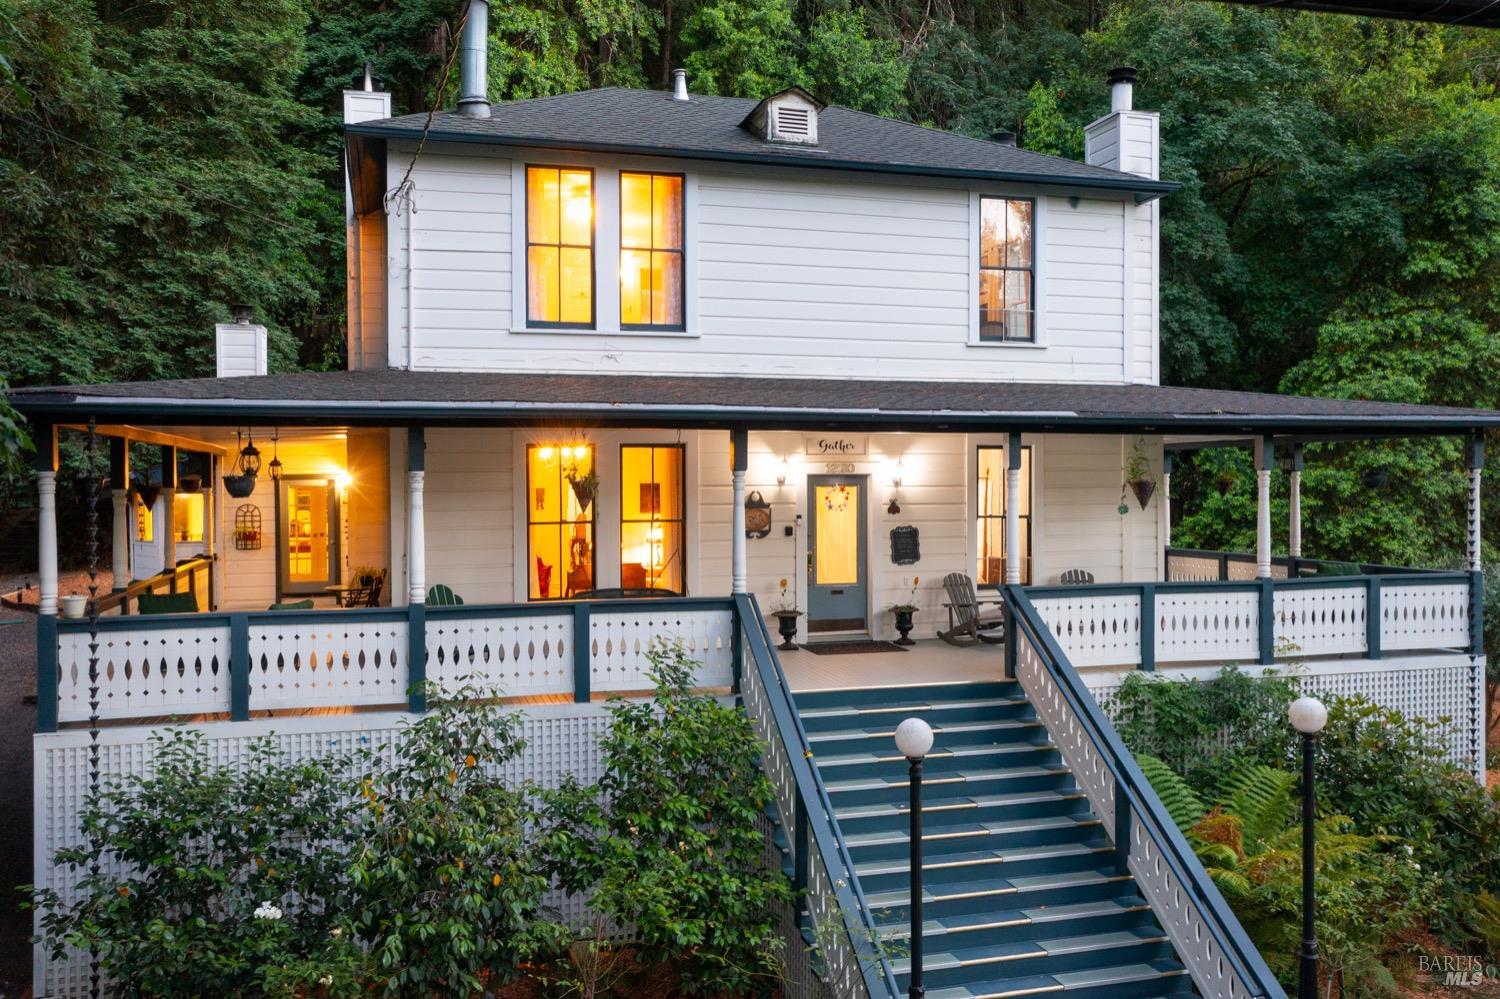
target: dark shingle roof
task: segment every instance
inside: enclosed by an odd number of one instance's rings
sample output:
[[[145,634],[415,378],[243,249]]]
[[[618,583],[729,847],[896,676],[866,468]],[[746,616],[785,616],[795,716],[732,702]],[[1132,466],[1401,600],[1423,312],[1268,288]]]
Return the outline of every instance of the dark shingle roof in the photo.
[[[1457,433],[1500,426],[1500,412],[1382,402],[1299,397],[1168,386],[955,382],[718,376],[707,377],[445,372],[382,369],[18,389],[10,397],[23,414],[54,421],[81,421],[91,414],[103,419],[182,423],[340,423],[368,425],[557,422],[716,426],[986,430],[1029,429],[1089,432],[1144,430],[1166,433]]]
[[[1177,189],[1177,185],[839,107],[832,105],[819,114],[817,146],[766,142],[738,126],[757,105],[755,100],[701,95],[679,102],[663,91],[606,88],[495,105],[487,120],[444,111],[432,116],[430,139],[792,165],[992,179],[1122,191],[1152,198]],[[429,116],[424,113],[345,126],[348,134],[403,138],[420,137]]]

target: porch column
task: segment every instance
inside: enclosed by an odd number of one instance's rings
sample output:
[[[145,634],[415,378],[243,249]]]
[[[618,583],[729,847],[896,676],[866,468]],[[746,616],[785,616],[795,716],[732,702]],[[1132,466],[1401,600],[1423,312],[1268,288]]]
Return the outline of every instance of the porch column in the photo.
[[[164,568],[170,570],[176,566],[176,531],[174,501],[177,484],[177,447],[164,444],[161,449],[161,491],[165,529],[163,542]],[[177,585],[175,575],[173,581],[172,592],[177,592]]]
[[[1173,452],[1165,450],[1163,456],[1162,487],[1161,496],[1164,521],[1163,532],[1163,548],[1170,548],[1172,543],[1171,534],[1172,530],[1171,511],[1171,477],[1174,463]]]
[[[58,610],[58,560],[56,494],[57,472],[57,447],[56,428],[40,424],[36,429],[35,441],[38,497],[38,538],[39,614],[44,617],[55,617]]]
[[[1274,447],[1271,437],[1258,438],[1256,452],[1257,513],[1257,578],[1265,579],[1271,576],[1272,546],[1270,505],[1270,487],[1271,471],[1274,461]]]
[[[1005,516],[1005,582],[1012,585],[1022,583],[1022,557],[1019,515],[1022,453],[1021,434],[1010,433],[1006,447],[1007,457]]]
[[[1291,470],[1289,474],[1289,555],[1294,559],[1302,556],[1300,492],[1301,477],[1303,466],[1303,446],[1298,444],[1293,446]]]
[[[129,442],[127,438],[110,438],[110,480],[113,509],[113,528],[111,560],[112,580],[112,590],[116,592],[126,589],[130,581],[129,558],[129,510],[128,495],[130,471],[129,460]]]
[[[747,593],[747,557],[745,528],[746,476],[748,461],[748,431],[741,428],[730,431],[733,504],[731,529],[732,549],[732,594]]]
[[[408,432],[407,459],[408,467],[407,565],[408,583],[408,599],[410,604],[424,604],[426,591],[425,578],[425,531],[423,494],[425,471],[425,435],[422,427],[409,427]]]
[[[1469,485],[1468,512],[1468,544],[1467,563],[1470,572],[1482,572],[1481,529],[1481,491],[1484,456],[1484,444],[1483,437],[1477,435],[1469,441],[1466,451]]]

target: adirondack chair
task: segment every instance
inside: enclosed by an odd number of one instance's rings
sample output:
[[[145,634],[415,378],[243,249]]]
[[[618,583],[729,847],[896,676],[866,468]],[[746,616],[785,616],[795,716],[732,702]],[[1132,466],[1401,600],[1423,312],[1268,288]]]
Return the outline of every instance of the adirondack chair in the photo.
[[[436,584],[429,588],[426,598],[426,605],[431,606],[457,606],[465,604],[463,599],[445,584]]]
[[[940,639],[958,647],[967,647],[979,644],[1003,644],[1005,637],[1003,612],[983,610],[987,607],[1003,606],[1003,601],[998,599],[979,600],[971,578],[963,573],[951,573],[944,577],[944,588],[949,598],[945,605],[949,615],[949,629],[937,632]]]
[[[1081,569],[1070,569],[1065,571],[1059,576],[1060,585],[1091,585],[1095,583],[1095,577],[1091,572]]]

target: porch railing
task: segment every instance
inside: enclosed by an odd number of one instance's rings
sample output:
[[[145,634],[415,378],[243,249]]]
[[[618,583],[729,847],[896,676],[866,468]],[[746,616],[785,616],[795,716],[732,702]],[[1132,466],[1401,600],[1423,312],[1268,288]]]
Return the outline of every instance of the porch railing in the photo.
[[[1193,582],[1216,581],[1243,581],[1257,579],[1257,556],[1253,553],[1220,551],[1170,547],[1165,550],[1165,576],[1168,581]],[[1271,577],[1277,579],[1363,575],[1368,574],[1391,575],[1428,572],[1433,570],[1380,564],[1319,559],[1296,556],[1273,556],[1271,562]]]
[[[832,995],[847,999],[893,999],[901,994],[891,963],[878,948],[874,915],[853,873],[854,868],[821,777],[811,761],[814,755],[754,595],[735,596],[738,622],[747,655],[740,686],[743,704],[765,752],[763,767],[772,784],[774,801],[794,864],[794,886],[805,903],[823,980]]]
[[[693,657],[704,664],[698,680],[703,687],[732,686],[739,657],[733,602],[727,598],[673,598],[630,601],[582,601],[511,605],[240,612],[100,618],[97,623],[99,718],[111,720],[226,714],[231,720],[249,719],[251,712],[386,706],[421,708],[420,697],[410,693],[425,678],[450,687],[465,678],[506,695],[586,701],[595,693],[648,689],[645,654],[652,638],[680,639]],[[91,717],[88,621],[60,621],[50,616],[39,619],[38,666],[38,731]]]
[[[128,614],[132,611],[131,604],[144,595],[192,593],[201,609],[207,610],[214,605],[212,570],[214,556],[202,555],[181,562],[149,577],[131,581],[125,588],[100,595],[96,602],[99,615],[115,613]]]
[[[1425,571],[1242,581],[1179,582],[1027,588],[1028,598],[1074,666],[1131,665],[1150,671],[1160,664],[1251,662],[1272,665],[1278,658],[1344,656],[1378,659],[1395,652],[1455,650],[1482,655],[1482,582],[1478,573]]]
[[[1107,831],[1193,980],[1199,994],[1230,999],[1284,999],[1285,994],[1155,794],[1134,759],[1092,697],[1026,590],[1016,585],[1002,588],[1011,616],[1015,674]]]

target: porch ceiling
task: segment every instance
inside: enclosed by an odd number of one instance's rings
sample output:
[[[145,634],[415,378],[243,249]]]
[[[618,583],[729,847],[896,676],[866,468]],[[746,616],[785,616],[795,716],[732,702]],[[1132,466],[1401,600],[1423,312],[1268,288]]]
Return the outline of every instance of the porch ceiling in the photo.
[[[1373,401],[1313,398],[1169,386],[958,382],[723,376],[637,376],[582,374],[447,372],[380,369],[17,389],[9,397],[20,411],[38,422],[72,422],[94,416],[102,422],[221,425],[338,423],[342,425],[586,425],[972,431],[1023,430],[1084,433],[1263,434],[1398,436],[1462,433],[1500,427],[1500,412]]]

